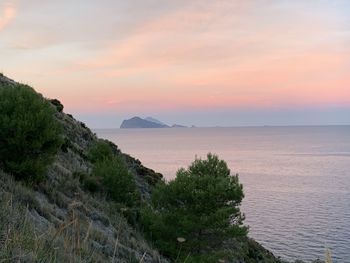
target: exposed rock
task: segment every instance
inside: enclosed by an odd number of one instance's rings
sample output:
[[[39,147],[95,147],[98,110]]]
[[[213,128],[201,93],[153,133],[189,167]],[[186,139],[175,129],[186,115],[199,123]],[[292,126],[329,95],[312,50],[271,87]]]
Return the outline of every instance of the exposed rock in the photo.
[[[55,99],[51,99],[50,101],[56,108],[58,112],[62,112],[64,107],[59,100]]]
[[[17,83],[13,80],[5,76],[1,73],[0,74],[0,85],[13,85]]]

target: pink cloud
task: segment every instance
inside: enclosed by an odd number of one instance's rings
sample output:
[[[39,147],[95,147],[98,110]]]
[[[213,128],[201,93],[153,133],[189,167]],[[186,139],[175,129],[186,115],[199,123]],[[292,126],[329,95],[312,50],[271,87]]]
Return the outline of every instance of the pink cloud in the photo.
[[[1,31],[15,18],[17,11],[17,10],[16,6],[14,2],[10,2],[5,4],[3,9],[1,13],[0,11],[0,31]]]
[[[281,4],[259,4],[253,1],[204,1],[196,1],[194,5],[185,5],[158,16],[152,16],[139,20],[126,34],[118,35],[118,24],[116,23],[116,38],[103,43],[93,38],[92,43],[98,43],[91,53],[86,49],[79,49],[80,44],[71,48],[65,47],[48,49],[36,54],[27,62],[31,67],[25,66],[22,70],[31,77],[30,70],[47,73],[40,81],[40,87],[50,87],[55,96],[62,96],[68,105],[81,108],[100,109],[141,109],[147,107],[158,109],[229,107],[243,106],[250,107],[273,107],[281,105],[335,104],[344,103],[350,104],[349,98],[350,82],[348,75],[350,58],[349,45],[345,45],[345,37],[337,33],[343,29],[335,17],[329,13],[311,12],[307,9],[285,6]],[[54,72],[48,65],[58,65],[65,69],[60,72]],[[24,46],[31,43],[27,39]],[[79,98],[83,93],[84,99]],[[15,70],[19,72],[17,64]]]

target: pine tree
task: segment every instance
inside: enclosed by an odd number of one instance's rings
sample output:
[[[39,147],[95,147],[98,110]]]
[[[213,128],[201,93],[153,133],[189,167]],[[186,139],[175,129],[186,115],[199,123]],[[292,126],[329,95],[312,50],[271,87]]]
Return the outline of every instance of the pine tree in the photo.
[[[239,182],[238,175],[230,176],[230,171],[225,161],[219,159],[216,155],[208,154],[206,160],[196,159],[188,169],[180,169],[177,173],[176,179],[167,183],[163,183],[157,186],[153,192],[152,199],[153,207],[145,208],[143,212],[146,228],[158,248],[164,253],[174,259],[182,259],[182,261],[187,257],[187,262],[215,262],[224,255],[221,250],[225,241],[238,236],[245,236],[247,233],[247,228],[241,225],[244,218],[240,211],[239,206],[244,196],[242,186]]]

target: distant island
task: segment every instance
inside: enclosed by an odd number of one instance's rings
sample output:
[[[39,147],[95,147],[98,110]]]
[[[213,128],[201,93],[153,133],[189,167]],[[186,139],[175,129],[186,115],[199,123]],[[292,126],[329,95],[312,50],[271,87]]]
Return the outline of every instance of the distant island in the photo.
[[[130,128],[187,128],[187,126],[176,124],[172,124],[174,125],[170,126],[152,117],[141,118],[136,116],[135,117],[123,121],[120,127],[121,129]]]

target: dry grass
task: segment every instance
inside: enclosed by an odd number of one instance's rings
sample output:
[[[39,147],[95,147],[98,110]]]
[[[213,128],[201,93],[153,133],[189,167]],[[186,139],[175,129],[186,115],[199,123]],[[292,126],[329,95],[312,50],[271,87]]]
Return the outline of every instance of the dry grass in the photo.
[[[130,226],[119,211],[119,207],[112,203],[107,201],[104,196],[98,196],[83,192],[78,188],[76,193],[72,196],[71,189],[62,188],[61,180],[66,180],[68,185],[72,177],[59,177],[52,180],[50,185],[42,185],[35,190],[31,188],[13,180],[11,176],[5,174],[0,171],[0,263],[15,262],[115,262],[125,263],[134,262],[166,262],[157,251],[152,249],[137,231]]]
[[[28,207],[24,207],[20,205],[13,203],[13,195],[1,199],[0,230],[1,231],[0,262],[13,262],[17,261],[34,262],[60,262],[64,261],[73,262],[92,262],[102,260],[99,256],[89,249],[87,239],[82,239],[81,231],[84,226],[73,210],[72,211],[70,220],[62,224],[57,228],[50,228],[47,232],[39,233],[29,217],[30,213]]]

